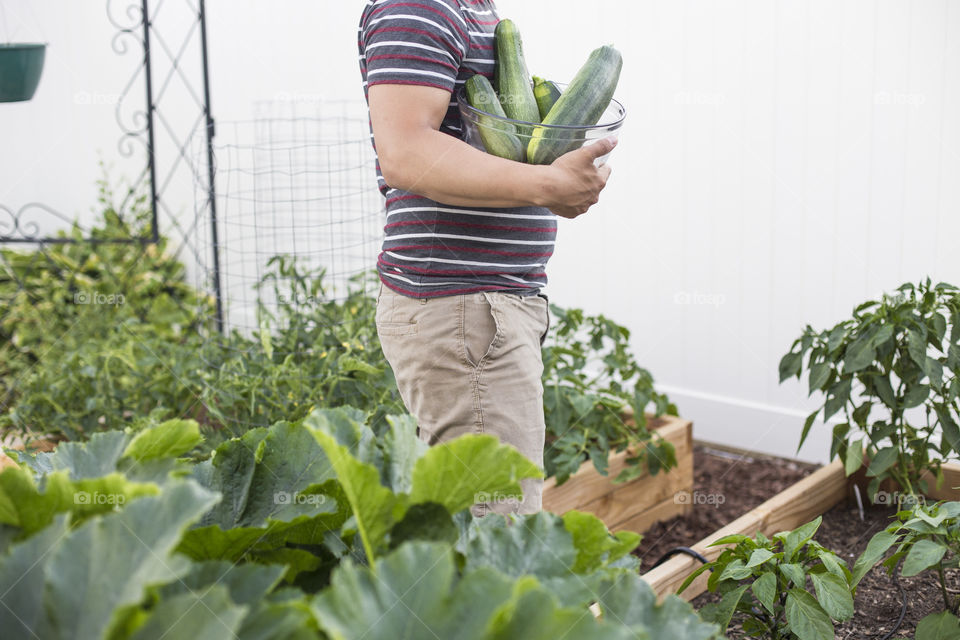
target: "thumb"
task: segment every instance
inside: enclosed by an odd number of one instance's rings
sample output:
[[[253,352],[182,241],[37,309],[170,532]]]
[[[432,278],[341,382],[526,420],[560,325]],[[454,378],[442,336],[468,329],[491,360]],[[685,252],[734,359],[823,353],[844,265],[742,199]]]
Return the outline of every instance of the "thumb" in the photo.
[[[617,144],[617,139],[613,137],[608,137],[585,146],[581,148],[581,151],[591,162],[611,152]]]

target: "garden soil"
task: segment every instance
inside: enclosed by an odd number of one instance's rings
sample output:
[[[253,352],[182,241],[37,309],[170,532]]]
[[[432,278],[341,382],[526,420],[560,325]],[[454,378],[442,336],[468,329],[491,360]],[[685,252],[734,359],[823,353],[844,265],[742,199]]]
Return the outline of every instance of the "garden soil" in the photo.
[[[676,546],[690,546],[809,474],[815,467],[794,461],[765,457],[749,458],[714,450],[698,445],[694,451],[695,476],[694,507],[691,513],[657,524],[646,533],[640,547],[634,552],[642,561],[642,572],[648,571],[665,552]],[[882,566],[878,566],[864,577],[856,592],[854,618],[836,626],[836,638],[844,640],[881,640],[894,628],[900,615],[903,599],[900,590]],[[823,515],[823,523],[815,537],[818,542],[838,553],[851,568],[872,536],[890,523],[896,509],[889,506],[866,507],[862,522],[856,503],[844,501]],[[906,594],[907,608],[903,623],[890,638],[912,638],[917,623],[926,615],[943,610],[943,601],[935,574],[927,572],[918,576],[898,579]],[[952,594],[960,593],[960,570],[947,570],[948,588]],[[718,599],[714,594],[704,593],[691,602],[697,609]],[[733,640],[746,638],[735,619],[727,631],[727,637]],[[722,504],[718,504],[717,496],[723,496]]]

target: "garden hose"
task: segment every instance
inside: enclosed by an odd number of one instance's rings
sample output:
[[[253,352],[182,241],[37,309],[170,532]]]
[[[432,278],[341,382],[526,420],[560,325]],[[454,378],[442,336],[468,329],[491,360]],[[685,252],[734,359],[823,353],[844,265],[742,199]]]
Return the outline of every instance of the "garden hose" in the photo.
[[[657,561],[652,568],[655,568],[659,566],[675,555],[682,554],[689,555],[704,564],[708,564],[709,560],[699,553],[689,547],[679,546],[669,550],[662,556]]]
[[[899,581],[898,576],[903,559],[902,557],[898,562],[897,565],[892,574],[892,580],[899,590],[901,595],[902,605],[900,615],[896,624],[888,633],[878,640],[887,640],[897,632],[902,624],[907,610],[907,599],[905,591]]]

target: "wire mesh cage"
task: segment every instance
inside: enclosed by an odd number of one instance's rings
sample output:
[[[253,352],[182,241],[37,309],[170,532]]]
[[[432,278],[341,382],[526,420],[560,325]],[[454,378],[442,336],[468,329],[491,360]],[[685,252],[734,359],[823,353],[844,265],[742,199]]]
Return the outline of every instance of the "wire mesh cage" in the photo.
[[[289,418],[314,403],[356,402],[363,380],[350,371],[372,371],[369,350],[377,348],[372,314],[375,310],[376,258],[382,236],[383,200],[376,188],[375,162],[364,104],[353,102],[323,102],[307,106],[284,103],[257,103],[252,121],[218,122],[214,151],[214,198],[201,177],[196,182],[196,226],[204,260],[197,272],[198,287],[220,297],[222,309],[222,331],[207,330],[207,366],[232,377],[215,390],[217,397],[208,405],[220,423],[234,431],[269,423],[278,408]],[[247,402],[246,409],[229,412],[222,405]],[[209,221],[215,211],[215,226]]]

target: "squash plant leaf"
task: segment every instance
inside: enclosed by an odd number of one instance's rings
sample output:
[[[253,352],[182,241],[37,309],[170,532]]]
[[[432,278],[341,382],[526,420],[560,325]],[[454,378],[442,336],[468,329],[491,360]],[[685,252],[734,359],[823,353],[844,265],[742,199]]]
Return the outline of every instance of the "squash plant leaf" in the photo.
[[[182,593],[169,599],[161,601],[145,620],[142,626],[132,635],[131,640],[159,640],[190,637],[214,640],[235,640],[242,620],[248,610],[247,606],[238,605],[231,601],[227,587],[220,585],[212,585],[201,591]]]
[[[604,619],[622,624],[638,635],[629,636],[654,639],[667,638],[674,640],[707,640],[720,637],[722,629],[715,624],[704,622],[696,615],[691,605],[676,595],[668,594],[660,604],[653,589],[637,575],[631,572],[622,572],[611,578],[601,586],[599,602]]]
[[[414,465],[410,498],[411,503],[435,502],[444,506],[453,514],[480,501],[478,495],[493,499],[522,496],[519,481],[524,478],[536,478],[544,476],[541,470],[512,446],[501,444],[493,435],[470,435],[457,438],[430,448]]]
[[[573,570],[579,573],[595,570],[605,563],[613,562],[624,556],[637,547],[641,539],[640,534],[628,531],[622,531],[612,534],[601,520],[592,514],[574,510],[570,510],[562,516],[565,528],[572,535],[574,545],[577,549],[577,558]]]
[[[193,420],[181,420],[177,419],[164,422],[152,428],[146,429],[138,433],[130,442],[125,449],[123,455],[139,461],[161,458],[177,457],[188,452],[202,442],[198,423]]]
[[[8,556],[0,561],[0,585],[8,592],[3,601],[11,608],[0,611],[0,624],[5,629],[21,629],[26,625],[37,637],[87,639],[102,638],[108,634],[116,610],[137,604],[142,600],[149,585],[167,583],[186,573],[188,566],[184,558],[171,555],[187,525],[198,519],[219,497],[191,482],[182,482],[171,486],[159,495],[144,497],[129,504],[122,511],[97,516],[66,534],[63,517],[58,517],[55,524],[22,544],[12,547]],[[21,581],[23,562],[36,567]],[[32,607],[21,610],[19,602],[36,601]],[[35,619],[30,612],[38,607],[45,613]],[[48,532],[62,533],[52,539]]]
[[[448,545],[426,542],[410,542],[382,557],[374,569],[357,565],[348,560],[333,572],[330,587],[311,601],[311,608],[322,629],[334,638],[364,638],[368,640],[399,640],[437,637],[452,640],[479,640],[485,637],[484,631],[495,611],[513,596],[513,585],[510,579],[491,569],[476,571],[457,581],[453,553]]]

